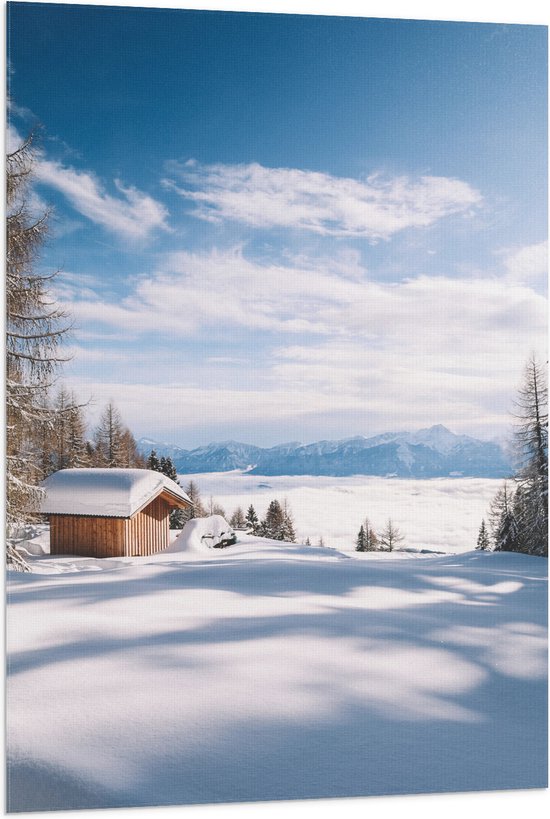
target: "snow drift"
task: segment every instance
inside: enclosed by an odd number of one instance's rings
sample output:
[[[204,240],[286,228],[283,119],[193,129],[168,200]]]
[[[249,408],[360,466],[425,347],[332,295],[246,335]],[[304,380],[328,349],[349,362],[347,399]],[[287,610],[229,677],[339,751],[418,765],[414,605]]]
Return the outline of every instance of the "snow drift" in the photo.
[[[213,515],[208,517],[191,519],[185,525],[181,533],[166,551],[171,552],[188,552],[203,553],[214,548],[219,548],[235,537],[233,530],[221,515]]]

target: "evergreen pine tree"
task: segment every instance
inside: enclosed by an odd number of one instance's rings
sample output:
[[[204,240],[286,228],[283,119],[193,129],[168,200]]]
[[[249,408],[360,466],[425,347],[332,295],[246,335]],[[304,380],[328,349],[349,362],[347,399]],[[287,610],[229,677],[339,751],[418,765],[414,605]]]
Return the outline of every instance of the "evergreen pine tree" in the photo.
[[[275,540],[283,540],[284,512],[278,500],[272,500],[269,505],[265,518],[262,523],[262,535],[267,538]]]
[[[77,402],[74,393],[70,393],[70,407],[68,415],[68,427],[67,432],[70,457],[69,462],[71,467],[82,467],[89,466],[90,462],[87,453],[86,430],[86,426],[82,408]]]
[[[519,529],[516,517],[518,509],[517,503],[521,501],[521,492],[518,502],[514,501],[514,504],[509,506],[503,511],[496,533],[494,541],[494,551],[521,551],[519,533]]]
[[[501,528],[503,519],[508,515],[512,508],[513,498],[513,492],[510,487],[509,482],[505,480],[499,489],[491,502],[488,513],[488,528],[493,547],[496,551],[499,538],[499,532]]]
[[[185,509],[174,509],[170,514],[170,529],[182,529],[187,520],[186,511]],[[165,476],[172,480],[179,486],[181,486],[178,476],[176,468],[169,456],[167,456],[164,461],[164,468],[161,470]]]
[[[280,539],[285,542],[295,543],[296,537],[293,517],[287,500],[285,498],[283,505],[283,518],[281,528],[281,535]]]
[[[486,551],[490,551],[490,542],[489,537],[485,523],[485,520],[482,520],[479,531],[477,541],[476,550]]]
[[[147,458],[146,466],[147,468],[161,473],[173,481],[179,486],[181,486],[178,477],[176,469],[170,457],[163,457],[159,460],[154,449]],[[185,509],[173,509],[170,514],[170,529],[182,529],[189,517],[189,510]]]
[[[296,543],[296,536],[295,532],[294,525],[292,518],[285,515],[283,521],[280,540],[284,542],[291,543]]]
[[[361,552],[366,551],[365,538],[365,530],[363,525],[361,525],[359,532],[356,539],[356,551]]]
[[[178,485],[180,485],[176,468],[169,456],[165,456],[163,464],[161,458],[161,469],[164,475],[169,478],[173,481]]]
[[[147,459],[146,464],[146,468],[155,471],[161,471],[160,462],[158,458],[155,450],[151,450],[151,452]]]
[[[250,534],[256,535],[259,533],[260,525],[256,512],[253,505],[251,504],[247,512],[245,520]]]

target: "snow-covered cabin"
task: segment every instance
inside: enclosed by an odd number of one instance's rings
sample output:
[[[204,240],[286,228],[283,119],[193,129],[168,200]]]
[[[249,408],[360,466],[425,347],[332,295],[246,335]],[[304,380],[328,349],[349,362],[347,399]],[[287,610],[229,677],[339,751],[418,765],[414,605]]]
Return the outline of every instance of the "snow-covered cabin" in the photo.
[[[105,557],[149,555],[169,547],[169,517],[171,509],[191,507],[192,502],[178,484],[157,471],[139,469],[105,468],[75,468],[60,470],[41,483],[46,492],[40,510],[50,518],[50,553],[55,554],[70,554],[93,557]]]

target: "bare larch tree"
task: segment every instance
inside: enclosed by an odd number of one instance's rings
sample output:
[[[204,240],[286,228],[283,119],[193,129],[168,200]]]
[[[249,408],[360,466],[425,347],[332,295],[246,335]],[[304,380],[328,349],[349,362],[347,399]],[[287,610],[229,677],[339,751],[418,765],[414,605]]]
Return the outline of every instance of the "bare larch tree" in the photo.
[[[6,520],[9,540],[21,523],[30,521],[36,512],[40,495],[38,484],[41,476],[38,433],[49,422],[51,415],[47,393],[55,379],[56,370],[61,361],[60,343],[68,328],[66,316],[55,304],[49,292],[54,274],[43,274],[37,271],[39,253],[47,233],[48,213],[34,216],[29,205],[34,157],[32,142],[30,137],[7,157],[7,189],[6,340],[6,406],[7,436],[6,445],[7,499]],[[14,565],[18,562],[17,554],[8,542],[8,561]]]

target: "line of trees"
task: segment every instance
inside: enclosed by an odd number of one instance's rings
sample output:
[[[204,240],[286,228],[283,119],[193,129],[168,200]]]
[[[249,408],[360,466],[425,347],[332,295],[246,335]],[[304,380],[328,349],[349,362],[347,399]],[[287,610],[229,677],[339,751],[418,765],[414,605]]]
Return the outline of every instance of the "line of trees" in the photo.
[[[48,423],[43,426],[41,439],[41,471],[44,478],[60,469],[78,467],[100,467],[145,468],[146,461],[139,451],[134,436],[123,420],[119,411],[112,401],[108,402],[101,414],[97,425],[89,437],[86,431],[88,426],[85,415],[86,406],[78,403],[73,393],[61,386],[50,407],[50,417]]]
[[[486,520],[481,521],[476,548],[482,551],[509,551],[548,557],[548,397],[546,371],[533,354],[526,365],[522,384],[515,402],[514,414],[516,425],[514,436],[518,465],[516,475],[501,486],[491,503]]]
[[[241,507],[237,507],[229,521],[231,526],[235,528],[246,528],[249,533],[258,536],[280,541],[292,543],[296,543],[296,535],[293,516],[288,502],[285,498],[282,503],[275,498],[269,503],[264,519],[260,520],[253,505],[250,505],[245,516]]]
[[[384,528],[377,533],[371,524],[370,519],[366,517],[359,530],[356,540],[356,551],[360,552],[377,551],[385,551],[392,552],[398,545],[404,541],[404,537],[399,529],[389,517]]]

